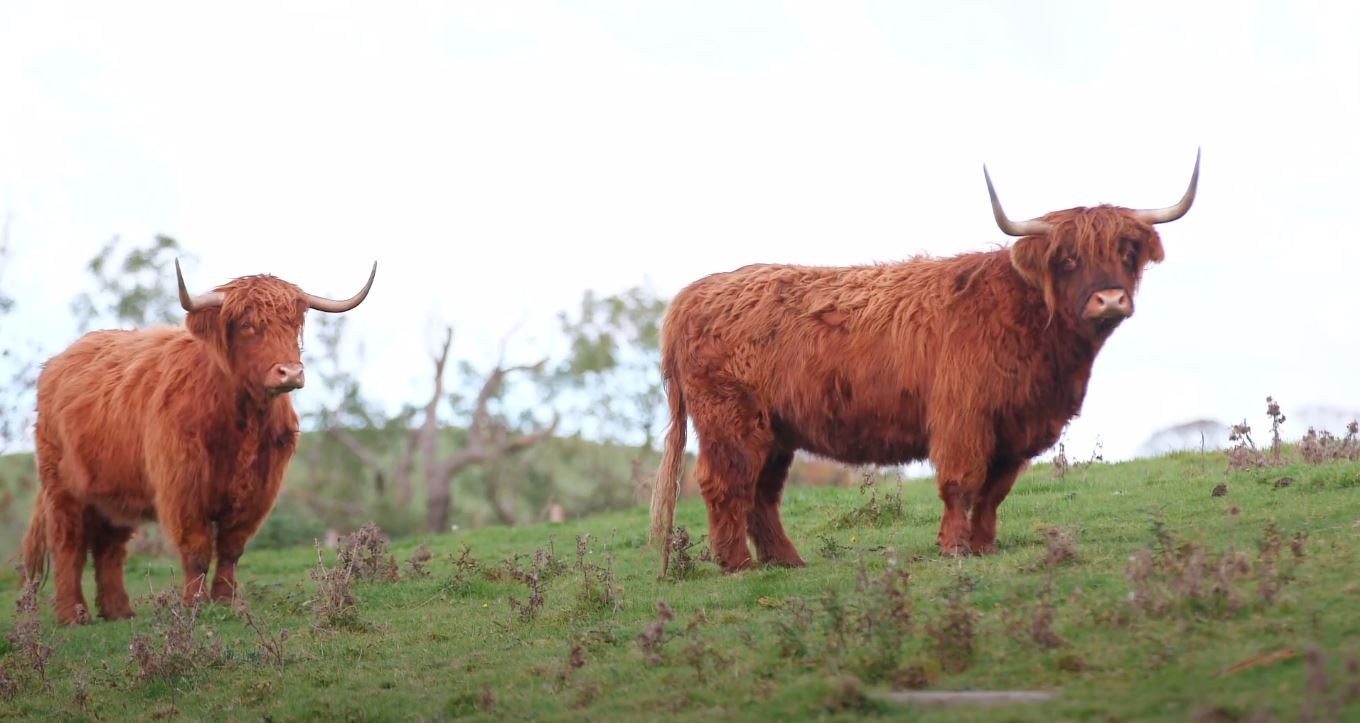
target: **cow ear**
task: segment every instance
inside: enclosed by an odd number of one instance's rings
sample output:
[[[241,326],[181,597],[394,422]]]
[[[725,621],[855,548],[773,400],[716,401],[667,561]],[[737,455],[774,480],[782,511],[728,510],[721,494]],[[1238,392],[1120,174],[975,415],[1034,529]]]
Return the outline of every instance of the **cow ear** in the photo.
[[[220,307],[210,307],[188,313],[186,317],[186,326],[192,335],[224,354],[226,353],[226,342],[225,333],[220,322]]]
[[[1050,240],[1047,236],[1026,236],[1015,242],[1010,249],[1012,265],[1022,278],[1035,287],[1042,289],[1046,287],[1045,280],[1047,270]]]
[[[191,312],[186,315],[186,326],[193,335],[208,342],[215,331],[218,314],[218,308],[209,308]]]
[[[1149,238],[1144,248],[1147,262],[1159,263],[1164,260],[1164,250],[1159,235],[1154,231]]]

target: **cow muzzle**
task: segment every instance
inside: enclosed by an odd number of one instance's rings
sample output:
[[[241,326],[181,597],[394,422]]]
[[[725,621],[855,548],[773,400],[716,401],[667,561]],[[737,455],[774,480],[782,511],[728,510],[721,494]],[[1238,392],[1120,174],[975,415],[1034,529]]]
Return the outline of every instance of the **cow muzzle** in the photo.
[[[1083,308],[1082,319],[1094,325],[1098,334],[1102,336],[1109,333],[1125,319],[1133,314],[1133,303],[1128,293],[1122,289],[1114,288],[1097,291],[1091,294]]]
[[[269,372],[269,381],[267,388],[271,394],[284,394],[303,387],[305,382],[304,366],[300,363],[286,363],[284,364],[276,364]]]

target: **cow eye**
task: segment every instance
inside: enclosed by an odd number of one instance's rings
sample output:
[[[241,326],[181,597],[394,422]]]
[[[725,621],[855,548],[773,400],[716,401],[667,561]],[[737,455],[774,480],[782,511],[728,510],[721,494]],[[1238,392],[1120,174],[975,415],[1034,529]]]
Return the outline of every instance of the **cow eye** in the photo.
[[[1077,268],[1078,264],[1077,260],[1073,257],[1064,257],[1059,261],[1058,266],[1059,269],[1065,272],[1069,272],[1073,271]]]
[[[254,325],[248,322],[244,322],[239,325],[239,330],[243,332],[254,332]]]

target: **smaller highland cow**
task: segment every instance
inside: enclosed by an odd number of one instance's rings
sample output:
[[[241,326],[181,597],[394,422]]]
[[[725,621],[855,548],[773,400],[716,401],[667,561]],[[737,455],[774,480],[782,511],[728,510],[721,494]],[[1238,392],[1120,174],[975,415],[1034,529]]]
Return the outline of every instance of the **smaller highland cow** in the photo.
[[[41,577],[49,554],[56,588],[56,618],[73,624],[86,606],[80,584],[87,553],[94,557],[98,611],[107,620],[133,616],[123,579],[127,543],[137,525],[155,520],[181,553],[186,603],[201,593],[218,602],[233,598],[236,567],[245,545],[272,508],[298,437],[298,419],[287,394],[304,385],[300,343],[305,311],[346,312],[366,298],[376,273],[376,262],[364,289],[345,302],[316,297],[283,280],[266,275],[239,278],[199,297],[190,297],[176,261],[180,300],[187,313],[185,328],[89,332],[47,363],[39,378],[35,438],[41,486],[22,548],[27,575]],[[214,553],[218,564],[209,586],[209,566]]]

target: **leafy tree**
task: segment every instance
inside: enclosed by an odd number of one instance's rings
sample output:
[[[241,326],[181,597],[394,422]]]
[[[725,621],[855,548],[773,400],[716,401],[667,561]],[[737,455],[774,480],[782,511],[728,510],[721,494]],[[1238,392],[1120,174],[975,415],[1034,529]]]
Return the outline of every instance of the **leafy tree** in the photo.
[[[0,347],[0,376],[5,380],[0,386],[0,453],[7,452],[27,437],[27,430],[33,416],[33,397],[40,361],[40,351],[30,342],[26,351],[15,341]],[[0,229],[0,321],[10,315],[15,307],[15,299],[4,289],[4,275],[10,256],[10,237],[11,217],[7,215]]]
[[[559,314],[560,325],[570,344],[570,355],[555,372],[558,383],[574,391],[580,417],[588,421],[590,428],[582,431],[599,439],[651,448],[658,428],[659,414],[664,402],[664,389],[660,371],[660,327],[667,303],[647,286],[636,286],[618,294],[601,297],[587,290],[576,314]]]
[[[7,264],[9,253],[10,230],[12,217],[7,214],[0,229],[0,283],[3,283],[3,273]],[[0,284],[0,316],[6,315],[12,311],[14,304],[14,299],[5,292],[4,287]]]
[[[18,344],[12,333],[0,351],[0,412],[0,454],[8,454],[22,448],[28,437],[27,431],[33,418],[33,396],[41,354],[34,344],[28,343],[26,349]],[[0,556],[17,547],[18,537],[26,526],[30,500],[36,489],[36,467],[33,456],[17,454],[0,458]],[[10,256],[10,219],[7,215],[0,229],[0,325],[14,311],[16,303],[4,286],[4,275]]]
[[[113,323],[119,326],[135,326],[142,327],[159,324],[178,324],[183,316],[178,297],[178,289],[171,270],[176,256],[190,262],[194,260],[173,237],[158,235],[148,246],[121,252],[119,236],[112,238],[86,266],[95,281],[95,291],[81,293],[73,302],[71,307],[82,332],[91,330],[97,323]]]
[[[660,370],[660,329],[667,303],[648,286],[636,286],[618,294],[601,297],[587,290],[576,314],[560,313],[560,325],[570,344],[570,354],[555,372],[556,383],[571,393],[564,396],[574,401],[573,418],[583,420],[576,432],[600,441],[635,447],[626,477],[638,499],[645,497],[649,466],[664,404],[664,388]],[[612,475],[600,480],[602,487],[617,485],[622,480]]]

